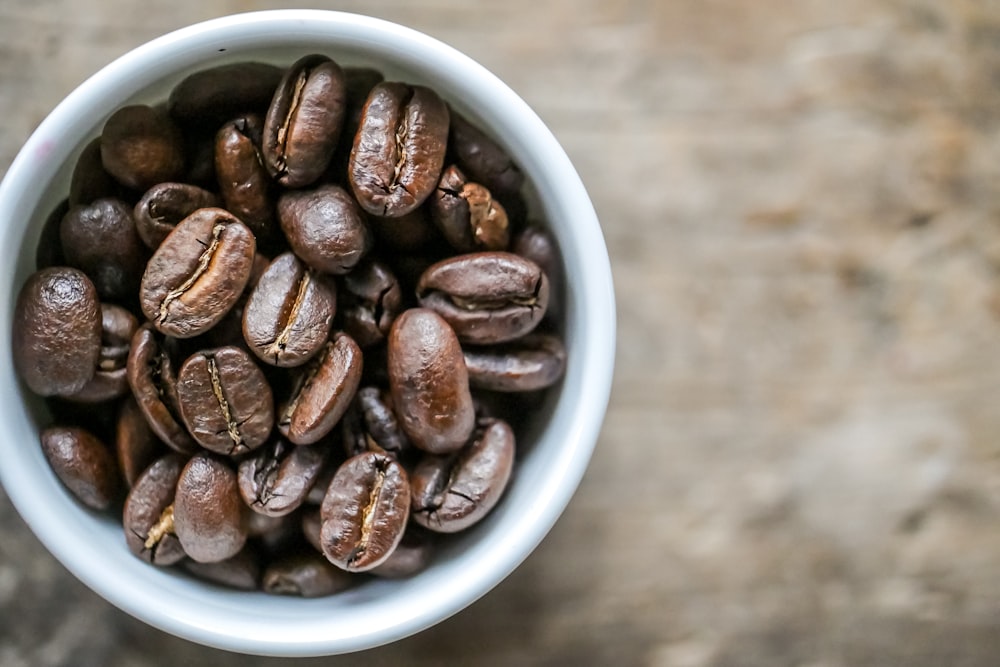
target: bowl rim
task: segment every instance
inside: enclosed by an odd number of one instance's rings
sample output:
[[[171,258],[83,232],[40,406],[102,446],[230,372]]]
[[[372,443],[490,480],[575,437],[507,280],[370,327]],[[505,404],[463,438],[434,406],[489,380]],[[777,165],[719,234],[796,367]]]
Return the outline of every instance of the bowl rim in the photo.
[[[574,353],[565,383],[576,398],[571,406],[560,405],[564,455],[553,473],[554,483],[540,489],[522,529],[508,539],[489,534],[489,548],[476,548],[482,567],[455,583],[449,581],[426,605],[397,614],[392,623],[343,636],[313,636],[242,631],[224,623],[213,623],[213,609],[207,609],[196,619],[185,618],[170,605],[154,606],[124,588],[119,580],[73,548],[72,539],[84,537],[72,524],[89,516],[84,509],[63,508],[69,516],[61,516],[45,500],[52,483],[34,484],[30,473],[40,454],[26,455],[17,441],[27,420],[21,405],[0,408],[0,455],[6,456],[0,480],[16,509],[45,547],[84,584],[130,615],[171,634],[206,645],[238,652],[277,656],[331,655],[370,648],[412,635],[457,613],[496,586],[536,548],[558,519],[578,487],[591,458],[610,398],[615,352],[615,305],[610,263],[596,213],[579,176],[562,147],[535,112],[513,90],[476,61],[443,42],[408,27],[364,15],[324,10],[269,10],[230,15],[197,23],[154,39],[122,55],[83,82],[59,103],[24,143],[0,185],[0,247],[20,247],[23,237],[13,219],[41,201],[39,182],[55,171],[46,161],[58,163],[66,140],[78,140],[71,131],[77,114],[112,110],[115,104],[100,100],[102,93],[141,90],[140,84],[122,84],[134,75],[141,81],[145,71],[173,71],[177,53],[190,59],[229,40],[243,44],[304,38],[343,40],[381,50],[381,56],[413,59],[448,80],[449,85],[492,96],[494,103],[477,109],[486,125],[517,130],[503,135],[533,156],[536,181],[561,187],[553,205],[573,218],[572,244],[559,238],[565,264],[581,269],[573,274],[573,292],[587,295],[570,305],[584,329],[567,331]],[[19,383],[13,372],[10,325],[0,326],[0,352],[7,366],[0,374],[0,390],[17,392]],[[15,267],[0,267],[0,319],[13,313]],[[165,574],[150,567],[149,586],[162,585]],[[239,594],[219,591],[218,599],[231,604]],[[314,601],[299,601],[303,612],[317,607]]]

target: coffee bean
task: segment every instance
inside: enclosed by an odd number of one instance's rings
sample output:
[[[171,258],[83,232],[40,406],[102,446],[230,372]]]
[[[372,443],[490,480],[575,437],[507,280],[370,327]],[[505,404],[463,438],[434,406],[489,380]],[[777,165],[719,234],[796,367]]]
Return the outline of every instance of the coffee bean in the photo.
[[[235,555],[223,560],[215,562],[201,562],[190,560],[184,562],[183,568],[192,575],[200,579],[238,590],[251,591],[260,589],[261,569],[259,556],[252,546],[248,544]]]
[[[251,457],[241,462],[238,469],[239,489],[244,502],[255,512],[271,516],[285,516],[302,504],[323,468],[327,457],[326,449],[318,445],[297,446],[279,438],[261,448]]]
[[[509,230],[507,214],[502,205],[493,199],[491,193],[485,186],[469,181],[457,167],[453,165],[444,170],[437,188],[430,198],[431,218],[451,245],[460,252],[471,252],[477,250],[505,250],[509,244]]]
[[[95,510],[106,510],[117,498],[120,486],[118,469],[115,460],[108,447],[89,432],[81,428],[52,426],[43,430],[40,436],[42,451],[55,474],[80,502]]]
[[[549,296],[548,280],[543,271],[531,261],[507,252],[482,252],[458,256],[440,261],[427,269],[421,277],[417,287],[417,295],[421,306],[434,310],[450,324],[462,342],[485,344],[509,341],[528,333],[540,322],[545,313]]]
[[[139,558],[155,565],[168,566],[185,559],[185,553],[175,532],[174,515],[175,492],[185,461],[179,454],[173,453],[157,459],[137,478],[126,499],[123,514],[123,524],[126,542],[130,551]]]
[[[198,209],[219,206],[219,198],[210,192],[194,185],[168,182],[158,184],[147,190],[134,208],[133,215],[137,232],[145,245],[152,250],[156,250],[178,223]]]
[[[493,391],[508,392],[523,392],[540,390],[552,385],[561,377],[565,369],[566,353],[561,341],[557,336],[543,334],[530,334],[515,341],[494,346],[480,347],[466,346],[463,350],[466,367],[469,373],[469,380],[472,387]]]
[[[93,376],[81,390],[66,397],[70,400],[87,403],[99,403],[120,397],[128,391],[127,364],[131,341],[138,328],[138,321],[129,311],[119,306],[103,303],[101,307],[102,317],[102,329],[100,354]]]
[[[283,74],[283,69],[270,64],[257,62],[238,62],[201,70],[189,75],[174,87],[169,96],[167,106],[171,116],[184,126],[211,127],[215,128],[241,113],[265,111]]]
[[[336,567],[320,554],[306,552],[288,555],[275,561],[267,567],[263,575],[262,586],[264,591],[271,594],[299,596],[309,598],[327,596],[348,589],[354,582],[354,577]]]
[[[346,102],[345,79],[343,71],[335,62],[322,55],[309,55],[300,59],[289,68],[278,86],[267,112],[264,129],[263,153],[265,165],[273,178],[286,187],[297,188],[309,185],[317,180],[330,162],[342,129]]]
[[[102,324],[99,298],[93,283],[80,270],[64,267],[53,267],[33,273],[20,290],[14,310],[13,347],[15,368],[31,390],[40,396],[71,395],[81,390],[93,376],[100,356]]]
[[[312,190],[288,191],[278,199],[278,214],[281,227],[292,249],[298,257],[317,270],[335,274],[343,274],[353,269],[371,247],[372,239],[363,214],[355,201],[348,192],[336,185],[322,185]]]
[[[406,473],[400,464],[389,456],[368,452],[348,459],[338,470],[328,490],[321,509],[322,519],[321,539],[324,553],[329,560],[342,569],[358,572],[372,569],[386,560],[401,539],[406,526],[410,508],[410,491]]]
[[[449,135],[449,149],[460,167],[473,181],[481,183],[495,193],[504,194],[511,194],[520,192],[524,179],[523,173],[499,145],[478,128],[461,115],[452,111]]]
[[[265,442],[274,424],[274,411],[272,394],[265,377],[246,352],[236,347],[229,346],[198,352],[186,360],[179,371],[177,381],[177,394],[181,416],[194,439],[205,448],[217,453],[234,456],[254,450]]]
[[[443,166],[447,144],[449,118],[448,107],[430,88],[394,82],[383,82],[373,88],[364,107],[360,125],[354,140],[348,171],[351,186],[362,208],[372,215],[397,217],[413,211],[424,202],[436,186]]]
[[[385,454],[398,459],[411,449],[409,441],[393,411],[391,394],[381,392],[378,387],[369,386],[359,389],[350,408],[341,421],[343,444],[348,456],[352,456],[368,451]]]
[[[189,338],[206,331],[219,321],[239,298],[249,278],[255,252],[255,241],[252,233],[244,224],[223,209],[205,208],[196,211],[179,223],[158,248],[147,265],[140,287],[140,301],[143,312],[160,332],[180,338]]]
[[[215,139],[215,167],[220,193],[225,203],[225,208],[247,225],[255,234],[259,246],[269,246],[277,233],[274,210],[275,204],[269,175],[262,162],[261,149],[263,121],[259,115],[250,114],[228,122],[219,129]]]
[[[144,191],[159,183],[178,180],[183,176],[185,164],[182,134],[164,110],[144,105],[131,105],[119,109],[109,117],[104,126],[100,145],[103,168],[120,183],[135,190]]]
[[[359,385],[362,371],[362,352],[350,336],[337,331],[310,363],[297,373],[290,396],[280,407],[278,427],[280,432],[293,443],[303,445],[315,443],[331,431],[346,411]]]
[[[364,348],[384,341],[396,316],[402,311],[402,294],[397,280],[387,265],[377,261],[365,261],[343,278],[344,296],[342,311],[345,331],[353,337],[360,346]]]
[[[509,425],[502,420],[492,420],[480,424],[471,442],[459,452],[446,456],[427,456],[418,463],[411,476],[413,520],[422,526],[438,532],[451,533],[466,529],[486,516],[502,496],[510,477],[514,460],[514,435]]]
[[[399,316],[393,324],[388,343],[388,370],[393,403],[404,430],[414,445],[423,450],[434,453],[444,453],[457,450],[466,442],[474,426],[474,409],[461,349],[455,334],[445,320],[432,311],[425,309],[410,309]]]
[[[147,258],[147,251],[138,234],[132,215],[132,207],[122,200],[104,197],[86,205],[79,205],[70,209],[64,217],[60,226],[60,239],[66,260],[69,265],[84,271],[94,284],[102,299],[116,301],[127,301],[134,298]]]
[[[198,449],[196,444],[182,424],[178,398],[175,365],[165,340],[154,329],[151,323],[145,323],[136,333],[131,343],[127,367],[127,377],[134,396],[149,425],[155,434],[174,450],[183,454],[192,454]]]
[[[208,455],[200,454],[191,458],[183,469],[178,480],[174,506],[174,529],[186,554],[198,562],[217,562],[232,557],[242,549],[246,541],[246,533],[243,514],[246,508],[239,496],[236,473],[225,462]]]
[[[135,399],[130,395],[121,403],[115,433],[115,449],[119,468],[126,485],[131,488],[142,473],[160,456],[164,453],[164,445],[153,432]]]
[[[275,366],[290,367],[304,364],[320,349],[329,336],[336,308],[336,289],[327,277],[308,267],[290,251],[274,259],[264,272],[249,297],[243,315],[243,334],[250,348],[260,359]]]

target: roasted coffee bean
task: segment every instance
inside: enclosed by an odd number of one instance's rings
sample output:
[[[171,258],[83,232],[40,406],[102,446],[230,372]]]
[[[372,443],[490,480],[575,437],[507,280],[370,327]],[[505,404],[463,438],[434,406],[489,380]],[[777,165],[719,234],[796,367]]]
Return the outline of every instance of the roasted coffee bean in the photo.
[[[358,572],[372,569],[386,560],[398,544],[406,527],[410,509],[410,491],[406,473],[402,466],[392,458],[385,455],[368,452],[351,458],[341,465],[331,483],[321,508],[322,523],[321,538],[324,555],[341,569]]]
[[[205,69],[187,76],[171,91],[167,104],[170,115],[184,126],[210,127],[214,128],[241,113],[266,111],[284,71],[275,65],[257,62],[238,62]]]
[[[115,429],[115,449],[119,468],[126,485],[131,488],[142,473],[160,456],[164,453],[164,446],[153,432],[135,399],[130,395],[121,404]]]
[[[184,562],[183,567],[186,571],[197,578],[231,588],[247,591],[260,589],[261,571],[260,558],[251,545],[247,545],[233,556],[217,562],[201,562],[190,560]]]
[[[274,424],[274,413],[272,393],[264,376],[245,351],[233,346],[198,352],[186,360],[179,371],[177,381],[177,393],[181,415],[190,433],[199,444],[213,452],[234,456],[256,449],[266,441]]]
[[[186,556],[175,531],[174,520],[174,504],[176,487],[186,460],[174,452],[159,458],[143,471],[132,487],[126,499],[123,515],[123,524],[126,542],[130,551],[139,558],[155,565],[168,566],[180,561]]]
[[[345,331],[352,336],[359,345],[364,348],[384,341],[394,320],[402,310],[402,295],[398,282],[387,265],[377,261],[366,261],[344,277],[343,284],[345,296],[342,311]]]
[[[505,342],[529,333],[541,320],[548,304],[549,292],[548,280],[543,271],[531,261],[507,252],[483,252],[457,256],[441,261],[428,268],[421,277],[417,287],[417,295],[421,306],[434,310],[449,323],[463,342],[483,344]]]
[[[278,214],[281,227],[292,249],[298,257],[317,270],[335,274],[344,274],[354,268],[371,247],[372,238],[363,213],[349,193],[337,185],[322,185],[312,190],[286,192],[278,199]]]
[[[140,288],[140,301],[143,312],[160,332],[180,338],[189,338],[204,332],[217,323],[238,300],[249,278],[255,253],[255,241],[252,233],[243,223],[222,209],[204,208],[196,211],[179,223],[152,256],[143,275]]]
[[[273,178],[286,187],[297,188],[309,185],[320,177],[331,160],[342,130],[346,101],[345,79],[343,71],[335,62],[323,55],[308,55],[295,62],[284,75],[269,106],[264,128],[263,154],[266,167]]]
[[[509,230],[507,214],[502,205],[493,199],[489,190],[483,185],[469,181],[457,167],[453,165],[444,170],[437,188],[430,198],[431,218],[451,245],[460,252],[471,252],[477,250],[505,250],[509,244]]]
[[[101,303],[102,321],[102,330],[100,354],[93,377],[81,390],[67,397],[71,400],[87,403],[99,403],[120,397],[128,391],[127,364],[131,341],[139,325],[135,317],[127,310],[119,306]]]
[[[293,443],[303,445],[315,443],[332,430],[349,406],[359,385],[362,372],[362,353],[356,342],[343,332],[336,332],[320,351],[297,375],[290,396],[279,409],[278,430]]]
[[[495,193],[502,194],[518,193],[523,185],[524,179],[523,173],[499,145],[478,128],[461,115],[452,111],[449,135],[449,149],[460,167],[473,181],[481,183]]]
[[[277,366],[290,367],[304,364],[321,348],[328,338],[336,309],[336,289],[327,277],[308,267],[292,253],[288,252],[278,256],[261,275],[245,306],[243,317],[243,335],[252,352],[265,362]]]
[[[323,468],[328,454],[321,445],[297,446],[279,438],[263,447],[251,457],[241,462],[238,469],[239,490],[244,501],[255,512],[271,516],[282,516],[290,513],[302,504]]]
[[[370,574],[387,579],[398,579],[411,576],[425,569],[433,553],[433,544],[426,532],[418,526],[410,523],[400,542],[390,555],[383,563],[369,571]]]
[[[410,450],[410,443],[395,414],[391,404],[391,395],[384,393],[374,386],[369,386],[359,389],[350,408],[342,420],[342,435],[344,447],[349,457],[368,451],[383,453],[398,459],[406,452]]]
[[[168,182],[158,184],[147,190],[134,208],[133,215],[138,235],[149,249],[155,250],[176,226],[181,221],[198,209],[218,206],[220,202],[216,195],[195,185]]]
[[[83,272],[73,268],[51,267],[32,274],[21,288],[14,310],[13,347],[15,368],[31,390],[40,396],[71,395],[81,390],[92,378],[101,353],[102,320],[99,297],[93,284]]]
[[[53,426],[43,430],[40,435],[42,451],[56,475],[80,502],[95,510],[106,510],[117,499],[120,486],[118,469],[114,457],[106,445],[89,432],[81,428]]]
[[[182,424],[177,393],[177,382],[174,363],[162,337],[157,334],[150,323],[145,323],[136,333],[131,343],[127,367],[127,377],[134,396],[148,423],[156,435],[174,450],[183,454],[192,454],[198,449],[196,444]]]
[[[103,167],[120,183],[137,191],[144,191],[159,183],[178,180],[184,175],[185,161],[182,133],[166,112],[160,109],[143,105],[131,105],[119,109],[109,117],[104,126],[100,144]]]
[[[264,591],[271,594],[299,596],[309,598],[328,596],[346,589],[354,583],[354,579],[351,575],[336,567],[320,554],[312,552],[306,552],[287,555],[268,565],[263,575],[262,586]]]
[[[254,233],[261,247],[270,244],[277,233],[274,210],[275,206],[270,177],[262,162],[261,149],[263,121],[259,115],[250,114],[231,121],[222,126],[215,137],[215,167],[220,193],[225,203],[225,208],[247,225]]]
[[[114,301],[127,301],[134,299],[148,254],[138,234],[132,215],[132,207],[121,199],[103,198],[86,205],[79,205],[70,209],[64,217],[60,226],[61,244],[68,264],[83,271],[91,279],[102,299]]]
[[[224,462],[207,454],[198,454],[190,459],[182,471],[178,481],[174,505],[174,530],[188,556],[199,562],[218,562],[232,557],[242,549],[246,541],[246,534],[244,514],[246,508],[239,495],[236,472]]]
[[[486,516],[502,496],[512,472],[515,449],[514,435],[509,425],[500,419],[481,423],[470,443],[460,451],[447,456],[427,456],[418,463],[411,476],[413,520],[422,526],[438,532],[451,533],[466,529]]]
[[[393,324],[388,343],[388,368],[393,404],[405,432],[416,447],[432,453],[445,453],[457,450],[467,441],[474,427],[474,409],[460,344],[450,326],[438,314],[426,309],[410,309],[399,316]]]
[[[67,264],[62,248],[60,238],[60,230],[62,219],[69,210],[70,206],[67,200],[63,200],[54,208],[44,222],[35,255],[35,269],[39,270],[55,266],[63,266]]]
[[[436,187],[443,166],[447,144],[449,117],[448,108],[435,92],[428,88],[395,82],[383,82],[373,88],[363,109],[361,123],[355,136],[348,171],[351,186],[362,208],[373,215],[396,217],[409,213],[422,204]]]
[[[125,190],[104,168],[101,156],[101,137],[96,137],[87,144],[79,155],[71,177],[68,200],[70,206],[85,205],[102,198],[115,197],[121,197],[125,196]]]
[[[531,334],[512,342],[486,347],[464,347],[463,351],[470,384],[473,388],[504,392],[523,392],[543,389],[557,382],[565,370],[566,354],[560,338],[545,334]]]
[[[558,248],[555,241],[550,233],[536,224],[531,224],[519,232],[512,241],[510,251],[537,264],[550,279],[559,274],[559,266],[560,260]]]

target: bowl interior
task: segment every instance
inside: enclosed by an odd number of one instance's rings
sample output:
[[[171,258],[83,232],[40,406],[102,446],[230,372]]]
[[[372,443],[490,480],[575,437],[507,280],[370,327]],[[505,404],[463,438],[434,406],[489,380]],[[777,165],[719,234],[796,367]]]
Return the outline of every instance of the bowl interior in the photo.
[[[280,11],[239,15],[194,26],[150,42],[113,63],[75,90],[41,125],[19,154],[0,188],[0,242],[17,257],[0,268],[0,393],[21,399],[0,403],[0,479],[22,516],[47,547],[86,584],[120,608],[155,626],[194,641],[238,651],[278,655],[317,655],[359,650],[397,639],[440,621],[480,597],[519,564],[547,533],[575,490],[588,462],[607,403],[614,350],[614,310],[607,256],[594,212],[581,182],[557,142],[527,105],[495,77],[465,56],[419,33],[383,21],[335,12]],[[231,591],[146,565],[128,553],[119,521],[87,511],[71,498],[51,472],[37,444],[38,426],[49,422],[43,404],[21,385],[12,371],[10,333],[15,294],[34,267],[34,253],[45,218],[66,195],[75,158],[115,109],[129,103],[159,103],[186,74],[215,65],[250,59],[286,64],[312,51],[327,54],[343,65],[375,65],[389,78],[428,85],[503,145],[527,173],[531,205],[548,223],[560,246],[566,275],[562,325],[569,361],[563,385],[550,393],[519,445],[518,466],[504,500],[480,526],[447,542],[426,571],[404,581],[373,580],[330,598],[307,600]]]

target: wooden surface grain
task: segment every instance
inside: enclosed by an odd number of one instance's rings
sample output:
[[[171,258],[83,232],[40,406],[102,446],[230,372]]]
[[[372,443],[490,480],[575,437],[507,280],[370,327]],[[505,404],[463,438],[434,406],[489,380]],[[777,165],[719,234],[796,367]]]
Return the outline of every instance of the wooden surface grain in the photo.
[[[1000,4],[970,0],[842,0],[835,2],[760,0],[381,2],[350,1],[309,5],[359,11],[409,24],[461,49],[505,79],[548,123],[579,169],[602,220],[615,274],[620,338],[612,402],[592,465],[573,503],[546,541],[509,579],[466,611],[415,637],[356,656],[302,661],[307,665],[396,664],[728,666],[997,665],[1000,657],[1000,188]],[[1,0],[0,16],[0,171],[47,112],[78,83],[115,57],[162,32],[199,20],[278,4],[243,0]],[[87,590],[49,556],[0,494],[0,666],[277,665],[280,661],[228,655],[167,636],[124,615]]]

